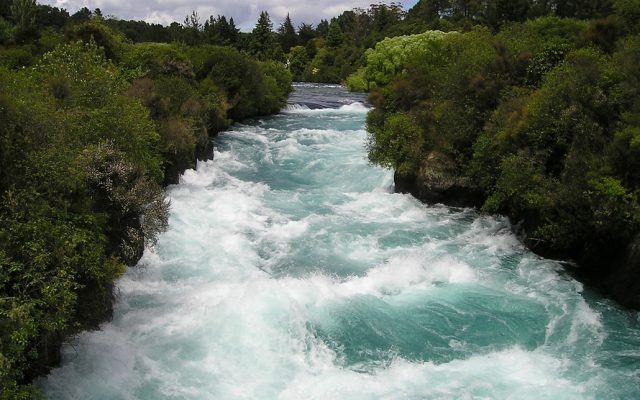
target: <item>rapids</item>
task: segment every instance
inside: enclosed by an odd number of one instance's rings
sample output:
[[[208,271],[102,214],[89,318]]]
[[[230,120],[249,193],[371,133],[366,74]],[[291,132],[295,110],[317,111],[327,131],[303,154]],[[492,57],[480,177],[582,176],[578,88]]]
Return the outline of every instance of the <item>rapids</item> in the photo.
[[[392,173],[367,164],[364,99],[335,86],[299,84],[290,99],[290,106],[277,116],[240,124],[217,137],[214,161],[200,162],[196,170],[185,171],[180,183],[167,190],[172,204],[169,230],[119,282],[114,318],[98,331],[80,334],[65,346],[63,365],[37,383],[50,399],[502,399],[640,399],[640,314],[624,310],[584,287],[565,272],[560,264],[535,256],[521,245],[504,219],[478,215],[474,210],[427,206],[409,196],[393,193]]]

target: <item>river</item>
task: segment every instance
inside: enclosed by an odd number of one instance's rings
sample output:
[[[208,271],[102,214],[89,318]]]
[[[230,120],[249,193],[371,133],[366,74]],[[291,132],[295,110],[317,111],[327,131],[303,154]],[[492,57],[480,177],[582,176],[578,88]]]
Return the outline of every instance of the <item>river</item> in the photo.
[[[180,183],[167,190],[172,203],[169,230],[119,282],[114,318],[98,331],[81,334],[65,345],[63,365],[37,383],[51,399],[504,399],[640,399],[640,317],[593,292],[564,272],[561,265],[530,253],[519,242],[504,219],[480,215],[472,210],[425,205],[408,195],[394,194],[392,172],[369,165],[366,158],[366,109],[363,98],[335,86],[299,84],[290,98],[290,106],[279,115],[237,126],[215,139],[215,158],[185,172]]]

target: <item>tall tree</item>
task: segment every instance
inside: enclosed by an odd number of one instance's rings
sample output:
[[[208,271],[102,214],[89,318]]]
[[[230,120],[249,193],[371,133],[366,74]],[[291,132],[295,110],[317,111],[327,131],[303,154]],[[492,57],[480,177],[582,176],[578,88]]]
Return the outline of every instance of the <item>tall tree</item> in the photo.
[[[51,26],[59,28],[62,28],[68,20],[70,16],[68,12],[65,9],[38,4],[36,12],[36,23],[39,29],[45,27]]]
[[[338,47],[342,43],[343,39],[343,33],[337,20],[333,19],[329,26],[329,31],[327,37],[327,44],[331,47]]]
[[[313,26],[307,23],[302,23],[298,28],[298,36],[300,41],[304,46],[308,42],[316,37],[316,30],[314,30]],[[328,32],[328,21],[327,23],[327,34]]]
[[[306,49],[302,46],[297,46],[292,48],[289,54],[288,53],[289,68],[295,80],[302,80],[304,72],[308,65],[310,61]]]
[[[328,33],[329,29],[329,23],[326,19],[322,19],[317,26],[316,31],[320,36],[326,37]]]
[[[236,27],[233,17],[232,16],[229,20],[229,30],[228,30],[226,38],[227,38],[230,44],[237,46],[239,39],[240,32],[239,28]]]
[[[36,29],[36,16],[37,6],[35,0],[14,0],[14,1],[10,8],[12,19],[16,26],[16,29],[14,35],[15,42],[22,43],[27,42],[38,38],[38,33]]]
[[[36,19],[36,10],[37,8],[35,0],[14,0],[10,8],[11,16],[15,24],[17,29],[22,30],[32,29],[35,25]]]
[[[532,4],[532,0],[489,0],[486,4],[484,22],[494,29],[496,30],[501,26],[508,22],[520,22],[526,19],[530,11]]]
[[[282,47],[285,52],[289,52],[291,48],[297,44],[298,38],[297,36],[289,14],[288,14],[284,21],[278,29],[278,33],[279,41]]]
[[[185,32],[184,39],[188,44],[192,45],[200,43],[202,27],[197,11],[193,10],[191,14],[186,17],[183,23],[184,30]]]
[[[408,19],[425,22],[430,25],[434,24],[438,20],[442,17],[449,16],[452,8],[451,0],[419,0],[414,7],[409,10],[408,15]]]
[[[83,22],[89,20],[92,16],[93,15],[91,10],[86,7],[83,7],[75,13],[70,17],[73,22]]]
[[[270,55],[273,51],[276,44],[277,44],[274,37],[273,26],[268,13],[266,11],[262,11],[256,25],[251,33],[250,46],[251,53],[258,58],[263,60],[270,58]]]

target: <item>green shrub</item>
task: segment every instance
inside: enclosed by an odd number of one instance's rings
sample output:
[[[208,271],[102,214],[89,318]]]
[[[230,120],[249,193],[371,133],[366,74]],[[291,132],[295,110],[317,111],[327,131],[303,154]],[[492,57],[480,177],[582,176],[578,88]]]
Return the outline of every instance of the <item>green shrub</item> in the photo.
[[[368,126],[369,134],[367,143],[369,160],[374,163],[388,168],[392,168],[402,174],[406,174],[415,171],[419,167],[420,157],[422,153],[422,146],[423,142],[421,130],[410,115],[403,113],[397,113],[385,116],[384,123],[380,126],[373,121],[375,114],[372,114],[368,119]]]
[[[367,81],[365,75],[365,68],[360,68],[354,73],[348,76],[345,82],[346,87],[353,92],[367,92],[372,88]]]
[[[103,49],[105,57],[111,60],[118,61],[123,57],[124,45],[126,38],[121,32],[117,31],[105,24],[101,18],[92,18],[91,20],[70,26],[65,31],[65,35],[69,41],[75,41],[80,40],[86,43],[95,42],[99,48]]]
[[[23,46],[6,48],[4,49],[0,49],[0,65],[12,69],[17,69],[30,66],[34,64],[36,59],[34,55],[35,51],[34,47],[30,45],[25,45]]]

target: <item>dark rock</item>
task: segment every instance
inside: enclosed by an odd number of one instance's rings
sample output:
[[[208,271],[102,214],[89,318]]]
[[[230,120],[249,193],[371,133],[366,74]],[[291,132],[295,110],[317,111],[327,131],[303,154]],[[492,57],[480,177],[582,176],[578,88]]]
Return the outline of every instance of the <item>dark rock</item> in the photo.
[[[42,337],[37,345],[37,358],[30,364],[30,368],[25,371],[25,382],[28,382],[39,376],[45,375],[52,369],[60,365],[61,361],[61,348],[66,338],[65,334],[58,332],[56,332]]]
[[[197,161],[202,160],[208,160],[213,159],[213,145],[212,140],[208,139],[197,146],[194,151],[187,154],[177,154],[165,155],[165,159],[169,161],[165,164],[164,177],[164,185],[177,184],[181,175],[188,169],[195,168]]]
[[[456,168],[447,157],[440,153],[432,152],[425,161],[417,174],[394,174],[395,190],[400,193],[408,193],[428,204],[435,204],[440,203],[455,207],[479,207],[484,203],[485,197],[483,192],[471,184],[468,180],[455,174]]]
[[[640,234],[632,241],[628,245],[619,261],[614,263],[608,271],[608,275],[604,281],[605,289],[611,291],[615,298],[624,305],[631,307],[635,309],[640,309]]]

